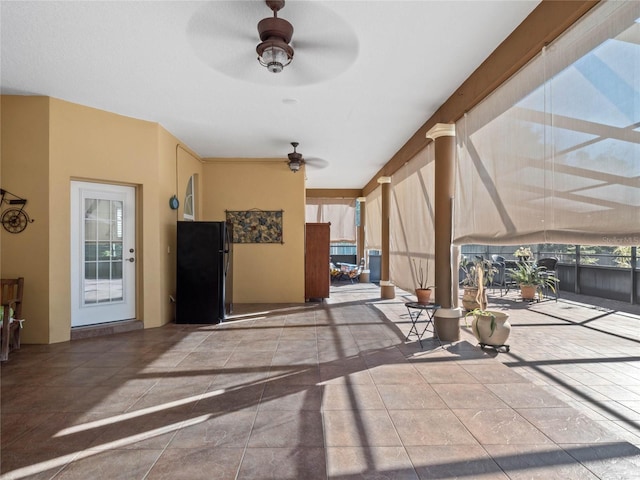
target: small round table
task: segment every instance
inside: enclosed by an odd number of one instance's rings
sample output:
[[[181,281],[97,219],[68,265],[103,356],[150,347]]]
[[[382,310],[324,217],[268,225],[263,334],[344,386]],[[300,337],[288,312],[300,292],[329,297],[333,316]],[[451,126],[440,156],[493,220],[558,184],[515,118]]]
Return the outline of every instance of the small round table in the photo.
[[[441,307],[439,304],[431,303],[426,304],[414,302],[407,302],[405,305],[409,314],[412,324],[408,334],[404,340],[408,340],[410,336],[414,335],[418,338],[421,349],[423,347],[422,338],[427,331],[431,331],[433,335],[438,341],[442,348],[442,344],[436,331],[433,321],[434,313]],[[425,313],[426,324],[423,330],[420,333],[417,325],[423,313]],[[431,326],[431,330],[429,330],[429,326]]]

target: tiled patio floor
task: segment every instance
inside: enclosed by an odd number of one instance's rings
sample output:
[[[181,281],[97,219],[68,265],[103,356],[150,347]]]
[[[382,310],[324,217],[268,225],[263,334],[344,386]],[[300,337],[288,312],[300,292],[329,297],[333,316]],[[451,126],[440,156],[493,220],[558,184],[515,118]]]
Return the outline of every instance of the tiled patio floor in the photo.
[[[26,346],[2,366],[0,478],[75,479],[276,479],[281,480],[344,479],[640,479],[640,313],[628,305],[603,304],[596,309],[569,298],[527,306],[511,297],[493,297],[494,308],[508,308],[512,325],[509,354],[480,349],[463,324],[460,341],[441,348],[435,340],[404,342],[409,325],[403,302],[409,298],[400,292],[395,300],[379,300],[379,288],[370,284],[333,286],[331,297],[324,304],[236,306],[235,320],[219,326],[168,326],[46,346]]]

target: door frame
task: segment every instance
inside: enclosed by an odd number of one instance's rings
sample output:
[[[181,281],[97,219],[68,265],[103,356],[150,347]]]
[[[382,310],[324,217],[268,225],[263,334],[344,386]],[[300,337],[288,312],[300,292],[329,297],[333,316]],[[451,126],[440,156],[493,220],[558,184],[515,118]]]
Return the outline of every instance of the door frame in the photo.
[[[80,328],[87,326],[98,326],[113,322],[137,320],[140,304],[138,300],[141,270],[138,265],[141,261],[142,255],[138,252],[139,238],[139,189],[137,185],[87,180],[72,179],[70,183],[70,209],[72,217],[70,221],[70,304],[70,323],[71,329]],[[84,259],[84,253],[81,249],[81,235],[84,228],[84,221],[79,203],[83,198],[83,190],[93,190],[107,192],[113,188],[112,192],[130,192],[122,196],[129,195],[133,196],[127,200],[131,202],[131,212],[134,217],[129,228],[135,238],[128,243],[125,236],[122,252],[123,268],[131,267],[128,276],[133,277],[129,283],[127,293],[129,299],[132,304],[126,313],[126,318],[114,318],[106,319],[102,313],[98,313],[99,321],[88,323],[74,324],[74,317],[81,306],[75,305],[81,301],[82,293],[78,289],[82,288],[84,279],[82,278],[84,270],[81,266]],[[134,258],[135,262],[125,262],[126,258]],[[135,251],[132,253],[128,252],[131,247]],[[123,271],[123,283],[126,276]]]

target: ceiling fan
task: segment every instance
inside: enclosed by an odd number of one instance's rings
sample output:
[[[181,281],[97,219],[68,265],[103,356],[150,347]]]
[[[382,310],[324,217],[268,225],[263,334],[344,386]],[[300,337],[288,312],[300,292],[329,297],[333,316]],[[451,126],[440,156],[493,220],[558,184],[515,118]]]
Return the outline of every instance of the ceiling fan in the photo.
[[[290,142],[294,149],[294,151],[288,154],[288,159],[287,163],[290,170],[295,173],[299,171],[302,165],[308,165],[314,168],[325,168],[330,163],[325,160],[318,158],[313,158],[305,159],[301,153],[297,152],[298,142]]]
[[[288,165],[290,170],[295,173],[300,170],[301,167],[305,162],[302,154],[297,152],[296,149],[299,144],[298,142],[290,142],[294,149],[294,151],[288,154]]]
[[[269,87],[296,86],[315,84],[337,76],[346,70],[355,62],[359,48],[357,36],[350,25],[325,2],[294,1],[286,3],[282,0],[265,0],[261,1],[223,1],[201,2],[189,21],[187,29],[187,37],[194,52],[203,62],[218,73],[243,81]],[[261,56],[264,67],[274,72],[280,71],[279,62],[284,70],[280,75],[270,75],[256,60],[256,56]],[[295,60],[289,64],[295,50]],[[269,10],[273,12],[272,16],[265,15]],[[283,11],[287,19],[279,17]],[[295,37],[292,33],[295,24]]]
[[[280,73],[284,67],[290,64],[293,58],[294,50],[290,44],[294,30],[292,25],[288,21],[277,17],[278,11],[285,6],[285,0],[265,0],[267,5],[273,12],[273,17],[264,18],[258,24],[258,31],[261,41],[256,48],[259,63],[273,73]]]

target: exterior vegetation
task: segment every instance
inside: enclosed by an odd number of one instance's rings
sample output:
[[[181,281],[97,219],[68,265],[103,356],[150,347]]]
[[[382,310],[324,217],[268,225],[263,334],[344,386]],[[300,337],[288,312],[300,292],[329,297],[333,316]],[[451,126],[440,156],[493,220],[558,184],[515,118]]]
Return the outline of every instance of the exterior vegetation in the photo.
[[[483,282],[483,286],[491,285],[494,277],[497,272],[497,268],[493,266],[491,261],[484,259],[482,260],[477,258],[473,261],[468,260],[465,256],[460,260],[460,269],[464,272],[464,276],[461,280],[464,287],[470,287],[475,288],[479,287],[478,282],[479,277]],[[478,275],[480,270],[482,270],[482,275]]]
[[[545,267],[538,266],[532,263],[523,262],[518,264],[516,268],[510,269],[507,270],[507,274],[517,285],[533,286],[540,288],[550,288],[555,294],[555,290],[558,279],[552,274],[546,271]]]

